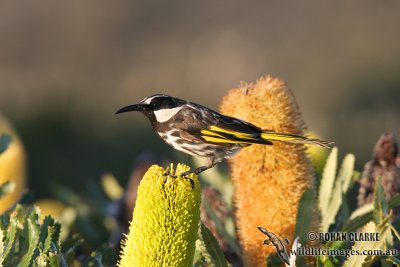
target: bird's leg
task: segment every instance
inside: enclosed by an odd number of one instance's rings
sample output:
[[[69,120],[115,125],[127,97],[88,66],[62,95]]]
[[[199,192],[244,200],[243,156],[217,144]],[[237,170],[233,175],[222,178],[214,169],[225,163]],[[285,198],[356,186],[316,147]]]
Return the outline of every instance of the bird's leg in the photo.
[[[206,165],[196,168],[192,170],[186,171],[178,175],[172,175],[172,174],[167,172],[165,175],[168,175],[174,178],[178,178],[176,177],[179,176],[181,177],[189,180],[192,190],[194,187],[194,182],[191,178],[187,177],[191,174],[195,174],[197,175],[215,166],[217,162],[210,158],[205,159],[207,160]]]
[[[206,161],[206,165],[202,166],[192,170],[184,172],[180,174],[182,177],[186,176],[186,177],[191,174],[195,174],[197,175],[215,166],[217,162],[215,161],[211,158],[207,158]]]
[[[190,175],[191,174],[195,174],[197,175],[214,166],[215,165],[209,165],[211,166],[204,165],[206,166],[202,166],[192,170],[181,173],[181,176],[184,177],[184,176],[186,177]]]
[[[173,174],[173,170],[169,167],[171,166],[167,166],[165,169],[165,171],[162,176],[163,176],[163,179],[164,183],[166,182],[167,178],[167,176],[169,176],[173,178],[176,178],[177,176]]]
[[[164,182],[165,183],[167,179],[167,176],[169,176],[173,178],[177,178],[177,175],[173,173],[173,169],[172,171],[169,166],[167,167],[166,167],[165,171],[162,176],[163,176],[163,180]],[[192,190],[194,187],[194,181],[186,176],[184,175],[180,175],[184,178],[188,180],[189,180]]]

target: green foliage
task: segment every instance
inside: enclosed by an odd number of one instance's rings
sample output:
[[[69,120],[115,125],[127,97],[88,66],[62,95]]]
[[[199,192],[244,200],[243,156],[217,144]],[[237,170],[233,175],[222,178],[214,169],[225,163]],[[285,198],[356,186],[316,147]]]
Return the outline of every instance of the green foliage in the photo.
[[[397,232],[398,227],[394,227],[394,223],[391,222],[393,209],[400,207],[400,195],[396,195],[388,201],[385,200],[384,193],[380,177],[376,181],[374,193],[374,199],[373,203],[360,208],[353,212],[350,218],[345,223],[343,228],[339,229],[339,232],[354,232],[359,231],[368,233],[375,232],[379,233],[379,241],[368,242],[364,241],[356,241],[351,248],[354,250],[380,250],[385,251],[389,248],[397,248],[400,236]],[[316,261],[324,266],[370,266],[376,261],[380,261],[381,266],[392,266],[391,263],[395,263],[400,260],[392,256],[371,257],[371,256],[354,255],[348,258],[336,256],[334,257],[318,256]],[[332,250],[343,249],[350,249],[348,242],[340,242],[328,242],[323,245],[323,248]],[[338,224],[338,220],[336,220],[334,225]],[[396,237],[396,241],[394,240],[393,233]]]
[[[25,205],[17,205],[14,210],[0,215],[0,266],[16,266],[20,267],[33,266],[72,266],[77,259],[76,254],[77,248],[84,241],[76,235],[61,245],[60,236],[61,225],[50,216],[46,216],[41,223],[40,218],[40,210],[36,207]],[[98,259],[98,263],[101,263],[101,256],[104,251],[96,251],[95,257]],[[86,262],[90,263],[92,258],[86,257]],[[93,266],[101,266],[99,265],[90,265]]]
[[[376,250],[380,249],[384,250],[386,242],[386,239],[390,233],[390,225],[386,219],[386,222],[376,226],[374,222],[371,222],[366,225],[361,232],[369,233],[374,232],[378,232],[380,236],[380,240],[374,242],[356,241],[351,249],[359,251],[372,250]],[[372,257],[365,255],[355,255],[349,257],[344,263],[343,267],[355,267],[362,266],[369,261]]]
[[[218,242],[209,229],[201,222],[199,232],[199,239],[196,244],[197,249],[199,250],[203,260],[209,265],[206,266],[219,267],[227,267],[228,265],[223,252],[218,243]]]
[[[381,178],[378,178],[376,184],[374,194],[374,209],[372,212],[372,216],[374,220],[365,225],[361,232],[371,233],[372,232],[378,232],[380,237],[378,241],[373,241],[368,242],[364,241],[356,241],[353,246],[353,249],[358,250],[380,250],[385,251],[389,245],[390,246],[393,247],[393,240],[392,231],[398,236],[397,232],[390,222],[390,215],[389,208],[390,206],[385,199],[383,188],[381,182]],[[346,267],[361,266],[367,263],[371,263],[373,258],[371,256],[361,255],[355,256],[350,256],[346,261],[343,266]],[[389,261],[394,262],[398,261],[398,259],[391,257]],[[387,266],[388,262],[382,262],[383,266]]]
[[[381,224],[384,219],[387,215],[388,211],[388,204],[385,199],[383,186],[382,185],[381,181],[381,177],[379,177],[376,182],[374,196],[374,208],[373,212],[374,220],[376,224]]]
[[[216,226],[218,233],[221,234],[224,239],[235,253],[239,256],[241,254],[239,245],[238,245],[236,241],[226,230],[224,226],[224,222],[221,221],[210,206],[207,200],[208,199],[203,199],[203,204],[207,212]]]
[[[313,212],[315,207],[316,195],[314,189],[307,189],[303,194],[300,200],[298,210],[296,222],[295,237],[298,237],[298,242],[304,246],[307,242],[307,236],[310,230],[312,220],[313,216]],[[303,257],[296,257],[296,263],[300,266],[306,266],[305,262]]]
[[[315,206],[315,197],[316,197],[314,189],[307,189],[303,194],[300,200],[299,205],[296,222],[295,235],[297,237],[299,237],[299,241],[302,245],[307,243],[307,235],[310,229],[311,224],[313,215],[313,211]]]
[[[338,150],[335,146],[328,157],[326,165],[324,169],[320,185],[319,194],[319,206],[321,213],[321,231],[326,232],[335,221],[336,216],[343,202],[343,195],[346,194],[350,184],[354,169],[355,157],[351,154],[346,155],[343,161],[337,177],[336,178],[337,158]]]
[[[366,212],[349,220],[341,231],[346,232],[351,232],[355,231],[360,228],[367,223],[372,220],[374,220],[374,216],[377,212],[375,207],[373,205],[371,210],[370,208],[369,210],[369,206]],[[400,194],[397,194],[388,201],[387,205],[389,210],[400,207]]]
[[[74,215],[72,221],[65,223],[63,219],[58,222],[48,215],[41,220],[39,209],[28,205],[18,205],[12,210],[0,216],[0,266],[72,266],[78,262],[83,266],[114,266],[118,260],[118,249],[104,242],[113,235],[118,227],[116,220],[105,211],[111,201],[105,196],[99,185],[90,184],[89,195],[83,196],[63,188],[55,187],[55,193]],[[399,236],[396,229],[400,229],[400,219],[393,220],[393,209],[400,207],[400,193],[386,202],[380,178],[376,181],[373,203],[354,211],[351,203],[355,199],[350,193],[357,173],[354,169],[355,157],[350,154],[345,156],[338,172],[336,174],[338,151],[335,147],[329,155],[324,169],[319,188],[306,190],[299,201],[295,231],[295,235],[302,246],[307,246],[307,238],[316,206],[321,212],[321,232],[336,231],[340,232],[375,231],[380,232],[380,241],[371,243],[365,242],[328,242],[321,244],[322,248],[334,250],[341,249],[381,249],[395,248],[399,246]],[[221,220],[211,206],[209,199],[202,199],[205,210],[214,224],[216,230],[226,243],[230,250],[238,256],[240,261],[241,251],[235,234],[233,222],[232,185],[226,172],[217,167],[202,175],[202,183],[211,186],[221,194],[221,198],[227,203],[228,218]],[[193,261],[194,266],[230,266],[217,240],[209,229],[202,222],[199,226],[199,235],[196,244],[196,252]],[[367,257],[320,256],[316,258],[316,266],[369,266],[374,265],[389,266],[400,263],[399,259],[393,256],[381,257]],[[0,186],[0,198],[13,190],[13,183],[7,182]],[[273,266],[283,263],[275,253],[266,257],[269,265]],[[0,135],[0,150],[6,150],[10,141],[9,136]],[[296,266],[306,266],[304,257],[296,257]],[[61,227],[66,239],[61,237]]]

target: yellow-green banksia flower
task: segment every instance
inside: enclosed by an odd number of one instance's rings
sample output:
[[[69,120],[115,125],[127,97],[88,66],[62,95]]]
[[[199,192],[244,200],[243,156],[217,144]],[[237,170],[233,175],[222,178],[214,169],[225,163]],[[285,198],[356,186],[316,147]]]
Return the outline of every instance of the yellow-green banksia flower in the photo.
[[[294,240],[294,235],[298,205],[303,192],[314,185],[314,175],[311,163],[306,154],[306,146],[279,142],[274,142],[273,146],[261,145],[254,145],[244,148],[230,160],[230,166],[234,188],[235,217],[239,240],[243,251],[243,259],[246,266],[266,266],[266,255],[277,252],[274,246],[264,246],[263,241],[266,237],[258,231],[257,227],[262,226],[279,237]],[[255,84],[244,84],[239,88],[230,90],[228,94],[224,97],[221,106],[221,113],[231,116],[250,122],[263,129],[299,135],[304,135],[305,125],[296,102],[289,88],[280,80],[269,76],[259,79]],[[317,222],[318,218],[310,218]]]
[[[118,266],[122,267],[161,266],[191,266],[193,259],[195,247],[195,242],[198,235],[198,228],[200,217],[200,186],[197,177],[193,174],[188,177],[194,181],[194,188],[188,179],[179,177],[180,172],[181,173],[190,169],[186,165],[178,164],[175,172],[179,178],[174,178],[167,174],[164,169],[156,165],[151,166],[140,183],[138,190],[138,194],[132,220],[129,229],[129,233],[123,243],[123,248]],[[171,169],[173,172],[173,167],[171,164]]]

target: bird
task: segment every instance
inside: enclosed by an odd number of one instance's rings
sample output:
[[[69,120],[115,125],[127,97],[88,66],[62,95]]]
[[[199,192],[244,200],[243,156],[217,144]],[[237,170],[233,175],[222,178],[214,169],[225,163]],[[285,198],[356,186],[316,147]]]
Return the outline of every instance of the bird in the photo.
[[[126,106],[116,111],[116,114],[135,111],[143,113],[149,120],[153,129],[159,136],[164,141],[175,149],[190,155],[201,157],[205,160],[205,165],[182,173],[179,176],[186,177],[192,173],[199,174],[213,167],[218,163],[233,156],[244,147],[254,144],[273,145],[274,142],[281,142],[299,144],[309,144],[316,145],[328,148],[332,146],[332,142],[308,138],[303,136],[287,133],[281,133],[269,130],[264,130],[253,124],[240,119],[224,115],[204,106],[185,100],[163,94],[157,94],[146,97],[136,104]]]

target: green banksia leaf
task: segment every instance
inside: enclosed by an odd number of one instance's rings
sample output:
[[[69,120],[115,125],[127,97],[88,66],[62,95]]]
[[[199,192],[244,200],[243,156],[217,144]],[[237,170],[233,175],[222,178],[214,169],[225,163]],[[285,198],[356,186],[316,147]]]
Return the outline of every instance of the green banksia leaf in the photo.
[[[315,195],[315,190],[310,188],[306,190],[300,200],[299,207],[297,214],[297,220],[295,232],[295,236],[299,237],[299,241],[302,245],[307,243],[307,235],[309,231],[311,226],[311,222],[310,218],[312,218],[313,213],[316,194]]]
[[[331,195],[333,190],[336,172],[337,166],[337,161],[338,151],[337,147],[334,147],[329,155],[324,168],[323,173],[320,184],[319,191],[319,207],[321,211],[322,215],[322,217],[326,216],[323,212],[328,210]]]
[[[215,267],[227,267],[228,265],[223,252],[218,243],[218,242],[209,229],[202,223],[201,224],[199,234],[200,241],[199,244],[199,248],[201,252],[202,255],[206,261],[208,265],[206,266]]]
[[[379,233],[379,241],[356,241],[351,249],[359,251],[365,251],[369,250],[370,251],[379,249],[384,250],[386,241],[391,232],[389,223],[386,222],[382,225],[377,226],[374,222],[370,222],[364,226],[361,232],[366,233],[375,233],[375,232]],[[356,267],[361,266],[369,260],[372,256],[362,255],[351,255],[344,263],[343,267]]]
[[[38,243],[40,235],[40,228],[38,222],[38,215],[34,209],[27,218],[25,228],[27,225],[28,235],[28,249],[21,261],[18,265],[20,267],[30,266],[32,261],[33,261],[33,257],[34,253],[37,248]]]
[[[4,253],[2,256],[4,260],[4,262],[11,262],[13,259],[12,255],[14,251],[13,250],[15,243],[18,227],[20,224],[19,220],[22,215],[22,206],[18,205],[17,205],[15,209],[11,214],[9,220],[10,218],[10,221],[8,225],[6,238],[5,242],[5,246]]]
[[[374,219],[374,213],[377,211],[370,209],[365,212],[357,216],[351,217],[350,221],[349,221],[341,231],[342,232],[353,232],[355,231],[364,225],[368,222]],[[400,207],[400,195],[398,194],[388,201],[388,209],[394,209]]]
[[[147,171],[139,185],[137,198],[132,220],[129,229],[129,233],[123,243],[123,248],[118,266],[124,267],[137,266],[191,266],[192,264],[197,236],[200,214],[200,186],[196,175],[190,175],[189,178],[193,180],[194,188],[187,178],[179,177],[179,174],[189,169],[186,165],[178,164],[175,172],[179,178],[173,178],[161,167],[154,165]],[[174,171],[172,165],[170,170]]]
[[[385,199],[384,190],[381,182],[381,178],[380,176],[377,180],[375,187],[374,198],[374,208],[373,212],[374,218],[375,223],[380,224],[385,216],[387,215],[388,211],[388,205]]]
[[[235,239],[229,234],[225,228],[225,223],[226,225],[227,221],[223,221],[219,218],[210,205],[210,204],[207,199],[204,199],[203,202],[204,207],[211,220],[215,225],[217,232],[221,235],[223,239],[236,254],[236,255],[240,256],[241,254],[240,248]]]
[[[335,146],[330,154],[323,172],[319,193],[319,206],[321,213],[322,220],[321,225],[321,230],[325,232],[328,231],[330,225],[335,222],[335,218],[343,202],[343,196],[347,191],[349,187],[354,169],[355,157],[351,154],[346,155],[343,161],[337,177],[336,178],[337,158],[338,150]]]

